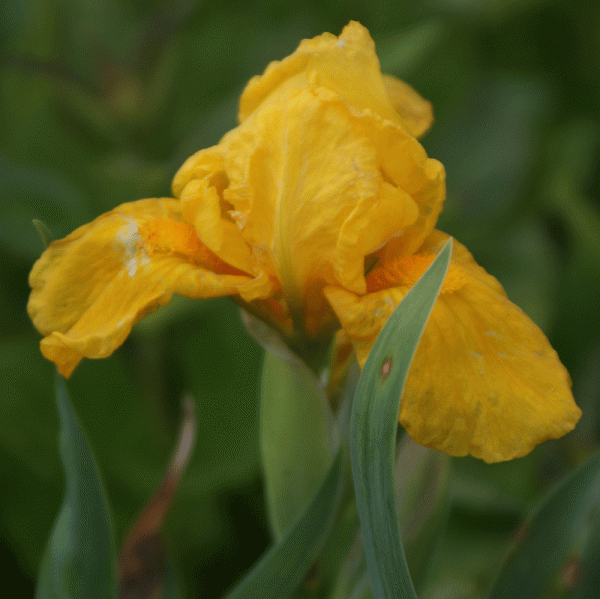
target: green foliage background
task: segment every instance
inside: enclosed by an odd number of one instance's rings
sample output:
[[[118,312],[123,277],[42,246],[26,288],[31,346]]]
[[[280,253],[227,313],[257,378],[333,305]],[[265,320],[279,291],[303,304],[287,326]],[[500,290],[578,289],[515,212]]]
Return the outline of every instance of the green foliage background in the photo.
[[[4,586],[30,597],[43,548],[61,501],[63,485],[57,442],[58,420],[53,395],[53,368],[38,353],[38,336],[26,315],[28,269],[44,248],[30,220],[41,218],[58,238],[118,204],[143,197],[169,195],[170,178],[188,155],[215,142],[236,123],[236,101],[246,81],[270,62],[290,54],[301,39],[329,31],[337,34],[351,18],[363,22],[375,39],[384,69],[408,81],[435,105],[436,123],[423,142],[430,156],[440,159],[447,168],[448,199],[438,226],[468,246],[482,265],[502,282],[510,296],[545,330],[573,377],[575,398],[585,414],[575,432],[558,442],[548,442],[523,459],[490,467],[473,459],[454,460],[453,503],[447,532],[436,558],[436,575],[450,596],[470,597],[487,587],[523,514],[556,480],[598,447],[600,424],[600,208],[598,204],[600,110],[600,7],[586,1],[504,0],[358,1],[172,1],[0,0],[0,566]],[[138,325],[124,346],[108,360],[83,362],[69,382],[70,394],[93,445],[108,487],[119,543],[159,481],[175,441],[181,394],[189,391],[196,399],[199,435],[195,453],[168,519],[165,536],[188,596],[220,596],[258,557],[269,542],[258,454],[257,390],[262,353],[241,325],[236,307],[227,300],[196,302],[179,299]]]

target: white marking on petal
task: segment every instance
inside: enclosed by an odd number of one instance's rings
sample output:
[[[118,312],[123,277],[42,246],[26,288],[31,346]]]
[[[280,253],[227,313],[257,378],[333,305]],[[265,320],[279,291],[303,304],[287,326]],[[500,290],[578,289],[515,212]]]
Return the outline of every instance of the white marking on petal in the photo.
[[[339,39],[336,44],[336,45],[339,49],[343,49],[345,46],[347,42],[343,39]]]
[[[136,273],[138,265],[138,262],[135,256],[126,263],[126,267],[130,278],[134,276]]]
[[[247,212],[232,210],[228,211],[229,215],[233,218],[236,223],[239,230],[243,231],[248,221],[248,216]]]
[[[125,254],[128,259],[134,256],[138,248],[138,245],[141,241],[136,222],[132,219],[128,219],[130,222],[118,231],[115,237],[115,243],[121,249],[125,251]]]
[[[128,219],[129,223],[121,228],[117,233],[113,245],[117,252],[124,252],[124,258],[123,263],[128,273],[129,277],[133,277],[136,274],[138,266],[138,260],[136,254],[140,246],[142,240],[139,234],[136,222],[132,219]]]
[[[483,359],[483,356],[481,354],[477,353],[472,350],[471,351],[471,356],[475,358]]]
[[[489,336],[493,336],[495,337],[502,338],[505,336],[494,331],[488,330],[485,334]]]

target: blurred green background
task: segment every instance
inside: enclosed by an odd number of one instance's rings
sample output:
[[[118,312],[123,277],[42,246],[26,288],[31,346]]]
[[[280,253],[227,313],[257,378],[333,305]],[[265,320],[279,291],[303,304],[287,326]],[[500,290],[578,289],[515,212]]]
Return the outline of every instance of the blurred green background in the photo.
[[[351,18],[369,27],[385,70],[408,81],[435,106],[436,123],[423,142],[429,154],[446,165],[448,195],[439,227],[466,244],[481,264],[502,282],[510,296],[545,330],[572,375],[576,400],[585,413],[575,432],[560,441],[545,443],[526,458],[490,467],[473,459],[454,460],[453,503],[447,530],[436,557],[436,575],[449,597],[474,597],[488,585],[522,515],[564,474],[598,447],[600,416],[600,208],[598,204],[600,108],[600,8],[585,0],[557,2],[538,0],[432,0],[428,2],[382,0],[258,1],[173,0],[169,1],[1,0],[0,7],[0,492],[0,565],[4,587],[30,597],[38,563],[61,500],[63,485],[57,442],[58,420],[53,396],[52,367],[39,355],[37,335],[26,315],[28,270],[44,248],[30,220],[41,218],[58,238],[120,203],[144,197],[169,195],[170,180],[187,155],[214,143],[236,123],[236,101],[247,79],[294,50],[301,39],[329,31],[337,34]],[[188,597],[218,597],[253,563],[269,543],[261,481],[257,435],[257,388],[262,351],[243,329],[236,307],[227,300],[195,302],[178,299],[138,325],[129,339],[109,360],[84,361],[69,382],[72,399],[96,451],[113,506],[118,543],[158,484],[176,438],[181,394],[191,392],[197,405],[198,439],[195,452],[168,519],[164,535]]]

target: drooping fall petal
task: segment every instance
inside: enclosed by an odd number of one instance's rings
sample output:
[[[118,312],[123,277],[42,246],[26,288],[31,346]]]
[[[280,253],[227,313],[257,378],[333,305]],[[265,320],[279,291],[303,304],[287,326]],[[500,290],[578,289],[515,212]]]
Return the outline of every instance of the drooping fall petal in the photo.
[[[82,356],[108,356],[124,339],[134,323],[150,310],[167,302],[173,292],[194,297],[233,295],[288,336],[329,336],[336,319],[322,292],[324,285],[339,285],[357,293],[365,293],[364,258],[399,239],[405,252],[417,247],[432,230],[445,195],[443,166],[428,156],[413,135],[424,131],[432,119],[430,105],[408,86],[381,74],[372,39],[362,25],[351,21],[339,37],[327,34],[303,42],[292,56],[270,65],[263,75],[250,81],[240,100],[240,126],[225,135],[218,145],[198,152],[186,161],[173,180],[173,190],[179,201],[161,200],[163,210],[174,214],[156,216],[151,199],[124,205],[49,247],[33,270],[30,309],[35,326],[48,337],[41,343],[45,355],[61,364],[62,371],[69,374]],[[149,218],[179,222],[167,236],[161,226],[150,249],[138,226]],[[210,261],[189,255],[185,239],[196,239]]]
[[[42,354],[57,364],[60,373],[68,377],[83,357],[106,357],[122,344],[135,323],[161,305],[167,304],[174,293],[193,298],[203,298],[242,293],[251,299],[268,296],[271,290],[268,280],[257,286],[257,280],[223,263],[202,244],[191,226],[181,221],[178,202],[171,199],[149,199],[122,205],[78,229],[64,239],[52,243],[35,264],[30,275],[31,294],[28,306],[28,312],[38,330],[47,336],[41,341]]]
[[[509,301],[497,280],[476,264],[467,249],[456,242],[448,274],[414,357],[405,386],[399,420],[416,442],[458,456],[470,454],[492,463],[525,455],[537,444],[547,439],[560,437],[574,427],[581,413],[573,400],[569,375],[543,333],[518,307]],[[439,250],[448,236],[436,230],[415,255],[399,257],[395,262],[380,267],[388,272],[372,271],[369,282],[373,291],[361,297],[341,288],[328,287],[325,292],[354,348],[362,365],[376,337],[391,313]]]

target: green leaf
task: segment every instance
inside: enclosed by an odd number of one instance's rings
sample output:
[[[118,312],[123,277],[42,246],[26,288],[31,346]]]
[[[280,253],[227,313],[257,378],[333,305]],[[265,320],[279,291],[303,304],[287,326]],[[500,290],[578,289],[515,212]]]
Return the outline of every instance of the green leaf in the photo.
[[[577,599],[584,599],[597,596],[600,585],[600,514],[598,507],[600,500],[600,453],[596,453],[593,458],[583,465],[556,489],[539,507],[533,516],[521,529],[511,553],[494,584],[488,599],[514,599],[536,597],[566,597]]]
[[[276,539],[281,539],[289,527],[305,509],[325,475],[331,460],[330,433],[332,418],[326,399],[313,372],[302,362],[292,356],[285,357],[267,351],[264,358],[261,386],[260,437],[266,496],[271,526]]]
[[[396,435],[401,394],[411,361],[448,269],[452,246],[450,239],[434,261],[408,293],[394,312],[379,335],[362,370],[353,404],[350,429],[350,440],[352,467],[356,498],[372,591],[374,599],[416,598],[403,550],[395,504],[394,464]]]
[[[343,485],[342,452],[340,449],[325,478],[312,501],[300,518],[298,518],[282,540],[269,550],[230,594],[226,599],[254,599],[258,597],[271,597],[279,599],[290,597],[300,584],[325,543],[336,517],[342,494]]]
[[[47,225],[42,221],[38,219],[33,219],[32,222],[38,232],[43,243],[46,249],[54,239],[54,237],[51,231]]]
[[[63,378],[57,375],[56,394],[61,427],[60,450],[66,481],[66,493],[60,512],[50,536],[42,561],[36,592],[36,599],[79,599],[83,597],[90,599],[114,599],[116,595],[115,556],[112,535],[111,519],[106,496],[93,454],[70,402]]]
[[[418,590],[425,581],[429,564],[438,540],[445,529],[449,508],[450,468],[451,460],[449,455],[416,444],[406,433],[398,442],[395,463],[395,477],[396,485],[395,496],[403,499],[397,504],[398,520],[402,533],[402,540],[407,562],[413,583]]]

